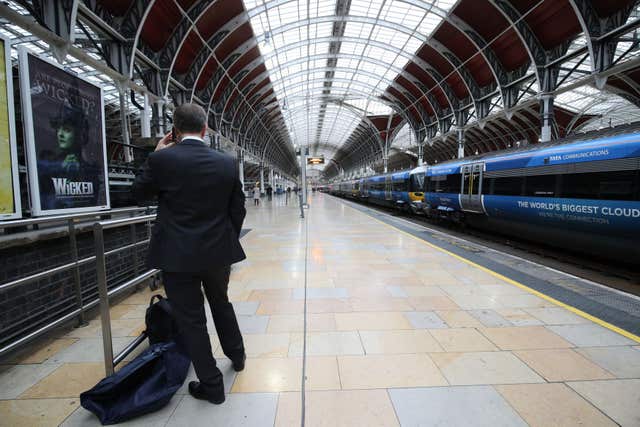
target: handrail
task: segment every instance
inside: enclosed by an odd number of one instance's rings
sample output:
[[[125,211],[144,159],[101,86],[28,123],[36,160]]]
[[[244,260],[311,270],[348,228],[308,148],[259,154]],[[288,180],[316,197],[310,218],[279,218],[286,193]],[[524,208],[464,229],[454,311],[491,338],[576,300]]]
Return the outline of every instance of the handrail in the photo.
[[[104,248],[104,230],[121,226],[134,225],[141,222],[146,222],[156,219],[156,214],[138,217],[115,220],[107,220],[95,223],[93,227],[97,278],[103,347],[105,370],[106,376],[113,375],[115,366],[122,361],[132,350],[144,340],[145,334],[143,333],[132,342],[127,345],[119,354],[114,356],[111,323],[109,298],[160,273],[160,270],[154,269],[149,270],[141,274],[111,290],[108,289],[106,270],[106,259],[107,253]]]
[[[123,214],[136,212],[149,209],[144,207],[135,208],[126,208],[80,214],[12,221],[0,223],[0,229],[6,226],[11,227],[66,220],[69,230],[70,245],[72,261],[31,275],[0,284],[0,292],[43,279],[59,273],[74,269],[74,277],[77,307],[71,312],[0,348],[0,356],[9,352],[30,341],[73,318],[77,316],[79,324],[85,324],[84,317],[85,311],[101,303],[100,298],[84,304],[83,299],[80,278],[80,267],[98,260],[96,254],[78,260],[75,221],[78,219],[96,217],[112,214]],[[148,244],[150,240],[149,235],[147,239],[137,241],[134,225],[140,223],[151,222],[156,218],[156,214],[113,220],[105,220],[101,222],[109,228],[130,225],[132,243],[105,252],[102,245],[102,256],[106,257],[127,250]],[[108,296],[113,296],[159,274],[157,270],[150,270],[138,275],[137,253],[134,249],[134,273],[136,277],[108,291]]]
[[[41,279],[48,277],[54,274],[60,273],[72,268],[90,263],[96,259],[96,255],[94,255],[76,261],[65,264],[28,276],[5,283],[0,285],[0,291],[3,291]],[[105,255],[112,255],[134,247],[149,243],[149,238],[138,242],[120,247],[106,252]]]
[[[126,218],[121,219],[107,220],[99,222],[99,223],[103,230],[117,227],[127,225],[135,224],[152,220],[156,219],[157,214],[149,214],[151,215],[146,215],[138,217]]]
[[[155,205],[151,207],[141,207],[121,208],[99,211],[95,211],[84,213],[59,215],[15,220],[5,221],[0,221],[0,229],[17,227],[41,224],[51,222],[51,223],[58,222],[90,218],[93,218],[106,215],[120,214],[140,211],[142,210],[155,209]]]

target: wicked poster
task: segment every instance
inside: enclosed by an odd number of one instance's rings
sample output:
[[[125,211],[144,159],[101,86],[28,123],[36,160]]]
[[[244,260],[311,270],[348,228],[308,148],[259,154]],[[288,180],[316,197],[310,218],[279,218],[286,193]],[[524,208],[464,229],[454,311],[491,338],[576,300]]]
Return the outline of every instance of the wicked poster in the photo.
[[[15,123],[13,107],[13,96],[11,62],[11,51],[9,41],[0,37],[0,220],[19,218],[21,214],[17,156],[15,133]]]
[[[90,211],[109,208],[109,199],[104,129],[102,89],[46,60],[40,58],[24,49],[19,51],[21,93],[31,194],[32,213],[36,215],[55,214]]]

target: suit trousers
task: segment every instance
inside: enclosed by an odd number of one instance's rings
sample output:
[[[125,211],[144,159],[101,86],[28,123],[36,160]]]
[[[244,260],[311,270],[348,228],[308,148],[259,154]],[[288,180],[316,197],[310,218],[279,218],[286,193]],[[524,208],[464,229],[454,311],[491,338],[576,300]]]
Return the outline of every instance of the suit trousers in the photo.
[[[207,322],[204,305],[204,299],[201,288],[203,288],[211,310],[214,324],[224,354],[231,360],[239,360],[243,358],[245,353],[243,341],[233,307],[229,301],[227,294],[230,272],[230,266],[214,268],[203,273],[179,272],[162,272],[164,286],[182,337],[188,352],[191,358],[198,378],[203,385],[208,388],[217,388],[223,385],[222,374],[216,366],[207,329]]]

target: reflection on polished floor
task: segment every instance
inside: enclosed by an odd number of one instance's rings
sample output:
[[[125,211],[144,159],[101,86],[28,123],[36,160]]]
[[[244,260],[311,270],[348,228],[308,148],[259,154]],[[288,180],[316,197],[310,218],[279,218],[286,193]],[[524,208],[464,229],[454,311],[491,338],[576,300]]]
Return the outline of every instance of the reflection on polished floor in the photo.
[[[308,222],[306,373],[306,425],[355,426],[435,425],[458,426],[640,425],[640,347],[636,343],[383,224],[328,195],[314,195],[305,220],[300,219],[298,205],[279,196],[256,207],[250,206],[245,227],[252,229],[242,240],[249,259],[233,268],[230,292],[244,334],[248,355],[246,370],[236,375],[220,351],[216,338],[212,337],[229,392],[225,404],[216,406],[192,399],[183,388],[165,409],[125,425],[157,426],[210,425],[291,426],[300,424],[303,359],[306,233],[304,221]],[[79,406],[78,394],[93,385],[103,375],[98,320],[87,327],[64,331],[30,348],[0,369],[0,426],[60,425],[73,426],[99,425],[96,420]],[[141,330],[149,291],[133,295],[112,309],[115,348],[124,345]]]

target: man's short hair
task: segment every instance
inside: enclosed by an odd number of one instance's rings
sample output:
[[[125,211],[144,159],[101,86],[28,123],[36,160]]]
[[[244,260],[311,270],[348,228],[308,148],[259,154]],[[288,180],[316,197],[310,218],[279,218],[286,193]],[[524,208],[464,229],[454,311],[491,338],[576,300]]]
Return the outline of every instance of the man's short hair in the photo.
[[[179,106],[174,110],[173,117],[173,124],[177,131],[181,133],[198,133],[205,127],[207,119],[204,109],[199,105],[192,103],[186,103]]]

